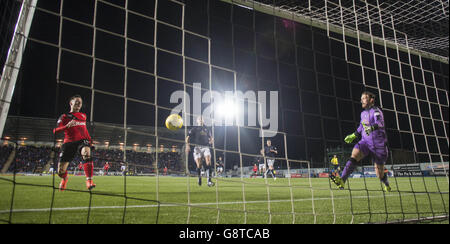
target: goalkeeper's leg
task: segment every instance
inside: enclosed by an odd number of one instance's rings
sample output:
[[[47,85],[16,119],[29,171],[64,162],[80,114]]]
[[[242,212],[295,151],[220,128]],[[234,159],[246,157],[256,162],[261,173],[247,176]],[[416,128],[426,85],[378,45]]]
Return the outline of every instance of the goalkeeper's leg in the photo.
[[[383,171],[385,171],[384,164],[379,164],[375,163],[375,168],[376,174],[377,176],[384,185],[384,186],[383,190],[390,193],[391,189],[388,178],[388,174]]]
[[[331,180],[341,189],[343,189],[348,178],[352,173],[356,167],[359,161],[363,159],[364,155],[363,150],[360,149],[361,147],[362,146],[357,144],[353,149],[351,158],[348,160],[342,172],[341,176],[331,176]]]
[[[388,149],[385,145],[381,147],[376,147],[371,150],[371,153],[374,164],[374,169],[375,167],[376,174],[380,181],[384,184],[384,188],[383,190],[387,192],[391,191],[391,188],[389,183],[388,176],[387,172],[385,172],[385,164],[388,158]]]

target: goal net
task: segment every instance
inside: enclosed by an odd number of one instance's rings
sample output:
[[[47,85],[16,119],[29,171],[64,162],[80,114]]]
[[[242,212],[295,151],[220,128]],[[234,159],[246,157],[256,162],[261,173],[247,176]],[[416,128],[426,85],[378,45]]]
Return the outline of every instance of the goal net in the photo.
[[[35,1],[7,0],[4,9],[15,9],[18,17],[4,31],[13,37],[2,44],[1,110],[3,127],[0,156],[0,223],[159,223],[209,224],[400,223],[448,221],[448,2],[436,1],[421,5],[415,1],[297,1],[141,0]],[[365,89],[377,95],[377,105],[383,109],[390,152],[386,168],[393,191],[385,193],[369,157],[360,162],[343,190],[339,190],[330,179],[330,175],[338,175],[350,156],[353,145],[344,144],[343,138],[355,130],[361,110],[360,95]],[[98,185],[92,190],[86,190],[82,156],[77,155],[68,166],[69,179],[67,189],[59,192],[58,162],[65,136],[51,133],[59,116],[69,112],[69,98],[78,93],[83,99],[82,111],[87,117],[87,128],[93,140],[94,182]],[[191,140],[189,151],[186,146],[186,140],[201,115],[212,139],[207,152]],[[173,131],[165,127],[165,119],[174,112],[183,117],[183,128]],[[428,20],[446,32],[446,36],[436,36],[440,31],[424,27],[420,31],[412,27]],[[330,164],[332,155],[337,155],[339,168]],[[199,172],[193,155],[201,155]],[[211,159],[211,172],[207,168],[208,153]],[[426,16],[416,17],[423,8]],[[409,9],[410,15],[399,11]]]

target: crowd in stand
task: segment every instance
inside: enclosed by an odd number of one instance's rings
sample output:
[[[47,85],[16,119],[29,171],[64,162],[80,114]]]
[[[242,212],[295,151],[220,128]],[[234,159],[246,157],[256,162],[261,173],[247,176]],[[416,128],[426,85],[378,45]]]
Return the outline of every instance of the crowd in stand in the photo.
[[[16,172],[33,172],[39,169],[43,169],[47,163],[50,159],[50,156],[52,151],[51,147],[39,147],[27,146],[23,146],[16,149],[15,162],[10,166],[10,170],[14,170]]]
[[[39,168],[42,169],[46,165],[50,158],[51,148],[49,147],[42,147],[22,146],[17,148],[15,156],[7,171],[24,172],[32,172]],[[2,170],[5,164],[9,158],[14,149],[14,146],[9,145],[5,145],[0,147],[0,170]]]
[[[154,173],[155,171],[154,164],[156,153],[140,152],[132,150],[126,150],[126,157],[124,157],[124,151],[119,149],[95,149],[92,155],[94,163],[94,168],[102,169],[107,161],[109,165],[109,172],[114,171],[121,171],[121,166],[127,165],[127,171],[132,171],[138,173]],[[46,164],[51,161],[52,149],[51,147],[20,146],[17,150],[14,160],[8,169],[8,172],[37,173],[43,170]],[[178,152],[158,152],[158,167],[161,173],[166,168],[172,171],[181,171],[184,165]],[[9,145],[0,147],[0,170],[2,169],[14,148],[15,147]],[[71,163],[68,170],[75,170],[82,161],[81,156],[77,156]],[[57,159],[54,159],[55,163],[54,167],[56,168]],[[56,152],[55,157],[59,154],[57,150]]]
[[[0,146],[0,170],[2,169],[14,147],[10,145],[2,145],[4,146]]]

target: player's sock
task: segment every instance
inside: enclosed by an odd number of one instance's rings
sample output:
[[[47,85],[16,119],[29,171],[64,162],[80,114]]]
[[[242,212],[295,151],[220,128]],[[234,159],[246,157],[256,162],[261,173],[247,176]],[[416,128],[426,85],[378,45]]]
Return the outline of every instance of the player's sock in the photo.
[[[196,171],[197,171],[197,175],[200,179],[201,177],[201,168],[197,168]]]
[[[93,162],[91,158],[89,158],[89,160],[88,158],[84,164],[83,164],[85,175],[87,180],[91,180],[93,175]]]
[[[201,182],[201,168],[197,168],[196,170],[197,172],[198,180],[198,184],[200,187],[202,183]]]
[[[59,190],[61,191],[63,191],[67,188],[66,187],[68,180],[68,174],[67,170],[64,174],[60,175],[61,181],[59,186]]]
[[[96,186],[93,182],[92,180],[93,174],[93,170],[94,166],[92,158],[87,158],[84,163],[83,166],[86,178],[86,187],[90,190],[91,190]]]
[[[381,180],[381,182],[382,182],[387,186],[389,186],[388,174],[387,176],[386,172]]]
[[[345,182],[350,175],[354,170],[356,167],[357,163],[356,159],[352,158],[350,158],[346,164],[346,165],[342,173],[341,178],[344,182]]]
[[[208,181],[209,183],[211,180],[211,165],[206,165],[206,173]]]
[[[67,180],[68,176],[68,171],[65,171],[65,173],[61,175],[60,174],[60,178],[62,178],[62,180]]]
[[[209,175],[210,175],[209,180],[211,183],[211,181],[213,174],[213,168],[211,165],[209,168]]]

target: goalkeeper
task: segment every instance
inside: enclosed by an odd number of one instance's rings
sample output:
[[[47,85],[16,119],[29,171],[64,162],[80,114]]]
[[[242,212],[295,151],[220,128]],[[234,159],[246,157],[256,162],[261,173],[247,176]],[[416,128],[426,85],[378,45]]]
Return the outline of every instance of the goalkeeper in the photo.
[[[377,176],[384,185],[383,191],[391,191],[387,175],[384,171],[384,165],[388,156],[387,139],[384,124],[384,117],[382,111],[378,107],[374,106],[375,102],[375,95],[366,91],[361,94],[361,102],[363,110],[361,113],[361,120],[357,131],[348,136],[343,140],[347,143],[351,143],[358,140],[352,151],[351,157],[346,164],[342,172],[341,176],[331,176],[331,178],[336,185],[341,189],[343,189],[346,181],[357,165],[364,157],[371,156],[374,163],[376,174]]]

